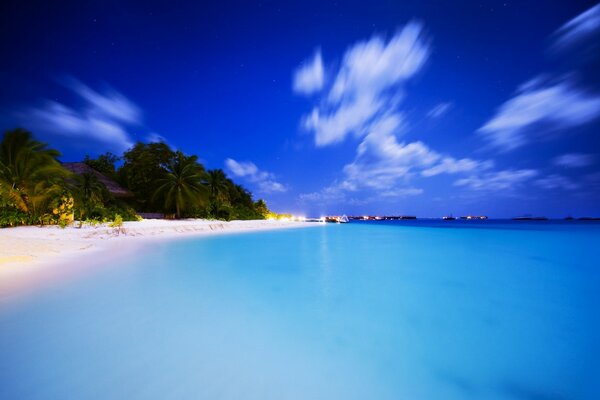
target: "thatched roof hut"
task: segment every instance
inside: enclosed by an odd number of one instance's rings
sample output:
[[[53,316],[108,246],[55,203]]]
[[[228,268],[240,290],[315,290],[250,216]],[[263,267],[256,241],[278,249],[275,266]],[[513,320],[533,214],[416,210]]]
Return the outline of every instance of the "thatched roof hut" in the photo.
[[[70,162],[68,163],[62,163],[63,167],[73,173],[78,175],[82,175],[88,173],[93,174],[101,183],[105,185],[109,192],[116,198],[123,198],[132,197],[133,193],[126,189],[121,186],[113,180],[98,171],[86,164],[82,162]]]

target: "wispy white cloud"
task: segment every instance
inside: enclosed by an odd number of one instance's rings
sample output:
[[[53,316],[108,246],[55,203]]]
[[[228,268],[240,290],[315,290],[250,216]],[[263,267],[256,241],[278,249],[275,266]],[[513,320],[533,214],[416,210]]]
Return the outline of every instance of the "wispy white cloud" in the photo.
[[[23,114],[22,118],[25,122],[26,126],[30,126],[35,130],[43,131],[59,135],[63,135],[82,140],[90,140],[107,144],[111,149],[120,151],[129,148],[132,144],[132,140],[123,125],[110,119],[73,109],[53,101],[47,101],[42,107],[32,109]]]
[[[167,138],[155,132],[151,132],[146,136],[146,140],[150,143],[158,143],[162,142],[167,143]]]
[[[479,171],[487,170],[492,168],[494,164],[491,160],[481,161],[473,160],[468,158],[456,159],[452,157],[444,157],[435,165],[422,171],[420,175],[427,177],[438,175],[443,173],[450,174],[454,174],[462,172]]]
[[[399,198],[411,196],[416,196],[424,193],[424,190],[420,188],[410,187],[405,187],[401,188],[397,188],[384,191],[378,194],[383,197]]]
[[[370,135],[360,144],[357,156],[354,161],[344,167],[346,181],[356,187],[370,188],[381,191],[407,183],[415,176],[430,177],[441,174],[452,174],[487,170],[493,165],[490,161],[478,161],[467,158],[459,159],[443,155],[433,150],[421,141],[411,142],[398,142],[394,136],[384,136],[379,138]]]
[[[564,176],[556,174],[554,174],[535,180],[534,183],[538,186],[544,189],[559,189],[572,190],[579,189],[580,185],[574,182],[570,179]]]
[[[309,199],[323,201],[338,201],[351,193],[358,195],[364,189],[368,198],[374,193],[383,197],[403,197],[421,194],[424,190],[411,186],[410,181],[414,176],[429,177],[441,174],[452,174],[487,170],[492,162],[483,162],[466,158],[460,159],[434,151],[421,141],[406,142],[398,139],[408,130],[399,107],[404,97],[403,88],[405,82],[420,71],[429,58],[429,45],[423,34],[423,25],[412,21],[388,40],[378,36],[356,43],[345,52],[339,68],[325,98],[303,119],[303,126],[314,134],[316,147],[322,147],[338,143],[350,137],[360,140],[354,160],[344,166],[341,179],[319,191],[302,195],[300,199]],[[439,117],[451,107],[451,103],[442,103],[429,113],[434,117]]]
[[[257,185],[259,191],[266,193],[283,192],[287,191],[287,187],[276,180],[275,175],[269,172],[259,170],[259,169],[253,162],[239,162],[233,159],[229,158],[225,160],[226,167],[234,176],[242,178]]]
[[[293,88],[294,92],[302,94],[309,95],[319,91],[323,88],[324,82],[324,69],[321,52],[318,49],[311,60],[304,61],[306,62],[294,72],[293,83]]]
[[[423,37],[421,24],[412,21],[387,41],[379,35],[358,43],[348,49],[344,56],[326,97],[309,115],[304,117],[303,127],[314,134],[316,146],[325,146],[341,142],[348,136],[361,137],[367,134],[373,124],[377,123],[382,116],[395,108],[401,99],[401,84],[419,71],[429,57],[429,48]]]
[[[303,193],[299,195],[299,202],[318,203],[323,203],[346,202],[346,192],[340,188],[339,184],[335,183],[330,186],[328,186],[319,191],[312,192],[308,193]]]
[[[472,160],[467,158],[459,159],[444,155],[430,148],[424,143],[420,141],[410,142],[399,142],[395,133],[401,124],[401,120],[394,113],[379,120],[369,133],[359,145],[355,160],[344,167],[347,181],[351,182],[356,186],[365,186],[381,190],[392,187],[418,173],[422,176],[428,177],[444,173],[449,174],[487,169],[491,166],[491,162],[483,162]]]
[[[439,118],[448,112],[452,107],[452,103],[446,102],[438,104],[430,110],[427,114],[428,117],[433,118]]]
[[[576,86],[570,78],[554,83],[545,83],[541,76],[522,85],[513,97],[502,105],[491,120],[490,120],[477,131],[494,146],[503,150],[511,150],[524,145],[530,141],[534,129],[546,132],[553,132],[586,124],[600,116],[600,95],[591,94]]]
[[[485,171],[493,166],[492,161],[478,161],[466,158],[458,159],[440,153],[430,148],[424,143],[420,141],[410,142],[399,142],[394,133],[402,123],[396,114],[390,114],[377,122],[359,145],[354,160],[343,168],[343,180],[336,182],[319,192],[312,193],[311,198],[318,198],[322,201],[333,201],[344,197],[344,193],[366,190],[384,197],[404,197],[417,195],[423,193],[422,189],[411,186],[410,181],[414,176],[430,177],[435,175]]]
[[[423,37],[423,28],[421,23],[411,22],[398,32],[388,41],[379,36],[375,36],[368,40],[356,44],[348,50],[344,56],[340,69],[336,77],[329,95],[330,101],[337,102],[352,98],[359,97],[365,94],[378,95],[387,89],[408,79],[418,72],[429,57],[429,47]]]
[[[76,79],[70,78],[65,80],[65,85],[82,98],[88,102],[87,112],[91,114],[95,114],[99,116],[123,122],[136,124],[141,121],[141,109],[120,93],[111,88],[107,88],[102,94],[92,89]]]
[[[554,34],[555,40],[552,47],[556,50],[560,50],[565,49],[589,39],[592,36],[600,32],[600,4],[597,4],[569,21],[559,28]]]
[[[65,80],[65,85],[83,100],[83,104],[77,107],[71,107],[55,101],[44,101],[41,106],[29,109],[16,115],[23,125],[37,131],[72,137],[84,142],[89,141],[106,145],[112,150],[121,151],[130,147],[133,141],[128,131],[131,127],[140,125],[142,121],[142,113],[136,105],[114,89],[108,89],[103,93],[97,92],[79,81],[72,78]]]
[[[352,134],[355,136],[363,136],[369,127],[369,123],[378,112],[380,112],[383,102],[373,97],[364,95],[358,98],[354,101],[343,104],[332,113],[324,113],[318,108],[313,109],[312,113],[304,118],[304,128],[315,133],[315,144],[319,147],[330,145],[344,140],[348,134]]]
[[[553,163],[558,166],[570,168],[578,168],[587,166],[593,164],[595,160],[594,156],[590,154],[574,153],[568,153],[554,158]]]
[[[454,185],[459,186],[466,187],[470,189],[478,191],[509,192],[516,189],[539,174],[538,170],[528,169],[522,169],[518,170],[511,169],[505,170],[490,172],[479,175],[474,175],[455,181]]]
[[[299,194],[299,201],[316,204],[342,204],[362,205],[370,203],[388,200],[394,200],[421,195],[424,191],[423,189],[410,186],[387,188],[373,195],[371,194],[363,195],[359,192],[359,188],[354,186],[347,180],[342,182],[336,182],[318,191],[307,193]]]

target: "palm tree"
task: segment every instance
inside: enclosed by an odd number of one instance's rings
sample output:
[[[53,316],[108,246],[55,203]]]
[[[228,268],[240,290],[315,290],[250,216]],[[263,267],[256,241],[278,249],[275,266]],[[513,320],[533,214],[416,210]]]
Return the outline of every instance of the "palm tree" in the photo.
[[[6,199],[21,211],[34,215],[39,215],[47,209],[49,202],[63,191],[64,179],[70,175],[68,171],[63,168],[57,160],[60,153],[56,150],[47,148],[46,144],[34,140],[31,133],[19,128],[14,130],[6,132],[0,144],[0,195]]]
[[[105,201],[111,197],[105,185],[99,181],[95,174],[88,172],[79,176],[75,185],[74,191],[75,199],[78,204],[79,218],[83,219],[84,216],[88,216],[93,210],[95,206],[104,204]]]
[[[165,208],[170,209],[174,206],[176,211],[176,217],[180,219],[182,211],[192,206],[197,205],[202,202],[202,195],[206,192],[206,188],[202,183],[205,173],[203,168],[197,161],[197,156],[185,156],[182,152],[178,151],[174,160],[167,165],[167,170],[165,176],[158,181],[159,185],[153,197],[153,201],[157,196],[164,196],[165,202]]]
[[[226,175],[221,169],[216,169],[208,171],[206,183],[209,189],[210,197],[210,212],[213,217],[228,219],[230,215],[229,192],[231,182]]]
[[[208,171],[207,181],[207,185],[209,189],[210,193],[212,199],[217,200],[225,200],[229,187],[229,180],[223,170],[219,169],[216,169]]]

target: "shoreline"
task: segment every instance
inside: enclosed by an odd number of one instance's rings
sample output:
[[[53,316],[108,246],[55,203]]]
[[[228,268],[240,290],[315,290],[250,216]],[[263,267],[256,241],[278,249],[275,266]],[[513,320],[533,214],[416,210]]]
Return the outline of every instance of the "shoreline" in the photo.
[[[225,221],[201,220],[149,220],[124,222],[121,227],[110,227],[106,224],[79,227],[73,226],[62,228],[55,226],[26,226],[0,229],[0,293],[5,293],[31,286],[31,282],[40,282],[70,273],[74,270],[84,270],[87,257],[92,256],[108,260],[116,254],[121,254],[133,251],[143,245],[153,241],[162,241],[197,237],[318,226],[318,223],[271,220]]]

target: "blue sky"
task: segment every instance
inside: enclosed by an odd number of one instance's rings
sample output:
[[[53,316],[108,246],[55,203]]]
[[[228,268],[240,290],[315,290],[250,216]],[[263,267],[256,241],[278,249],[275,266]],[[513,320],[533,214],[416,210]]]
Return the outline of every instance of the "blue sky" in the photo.
[[[527,214],[554,216],[600,215],[600,4],[588,1],[553,2],[519,1],[449,2],[445,1],[297,2],[161,2],[104,2],[2,3],[0,15],[0,48],[4,57],[0,67],[0,129],[23,126],[64,153],[62,159],[70,161],[108,151],[120,153],[134,142],[163,140],[184,152],[198,154],[207,168],[221,168],[277,211],[319,216],[324,213],[445,215],[480,214],[503,217]]]

